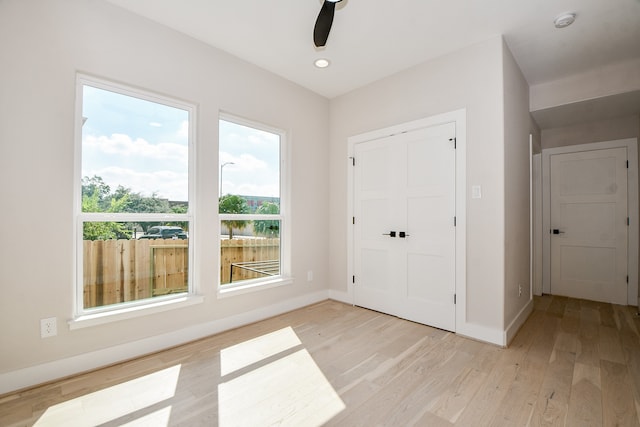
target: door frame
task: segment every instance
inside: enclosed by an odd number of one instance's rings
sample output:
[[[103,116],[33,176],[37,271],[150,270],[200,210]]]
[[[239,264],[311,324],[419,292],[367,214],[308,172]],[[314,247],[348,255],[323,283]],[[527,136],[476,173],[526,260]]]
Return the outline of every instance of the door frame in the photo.
[[[543,218],[542,232],[543,248],[542,272],[543,282],[542,291],[546,294],[551,294],[551,241],[549,232],[551,228],[550,219],[551,212],[550,167],[550,159],[551,155],[617,148],[626,148],[629,164],[627,179],[627,191],[628,213],[630,220],[628,231],[628,268],[629,282],[627,288],[627,305],[638,305],[638,287],[639,229],[638,162],[638,140],[634,138],[623,139],[552,148],[542,150],[543,208],[542,212]]]
[[[347,274],[346,278],[349,300],[355,304],[354,281],[354,229],[353,225],[354,211],[354,148],[356,144],[387,137],[406,132],[453,122],[456,127],[456,144],[455,161],[456,165],[455,188],[456,221],[455,250],[455,291],[456,295],[455,316],[455,327],[454,332],[459,330],[459,327],[466,324],[466,167],[466,108],[453,111],[352,136],[348,138],[347,179]]]

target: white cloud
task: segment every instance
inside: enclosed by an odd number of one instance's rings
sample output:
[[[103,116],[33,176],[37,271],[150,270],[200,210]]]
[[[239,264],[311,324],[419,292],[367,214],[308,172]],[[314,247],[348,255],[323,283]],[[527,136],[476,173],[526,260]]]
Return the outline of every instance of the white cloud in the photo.
[[[150,121],[149,126],[156,127],[161,127],[164,126],[160,123],[156,122],[151,122]]]
[[[277,135],[264,132],[256,132],[248,135],[247,138],[248,142],[254,145],[272,144],[278,140],[278,136]]]
[[[83,149],[94,149],[106,154],[117,155],[128,157],[139,157],[142,163],[145,159],[164,160],[170,160],[175,162],[179,162],[185,165],[188,163],[188,146],[172,143],[166,143],[152,144],[145,140],[140,138],[132,140],[130,136],[122,134],[114,134],[109,137],[88,135],[83,138]]]
[[[221,164],[228,162],[235,163],[232,165],[225,166],[225,174],[228,172],[249,172],[269,169],[269,165],[264,161],[250,154],[244,153],[238,156],[225,152],[220,152],[220,158]]]

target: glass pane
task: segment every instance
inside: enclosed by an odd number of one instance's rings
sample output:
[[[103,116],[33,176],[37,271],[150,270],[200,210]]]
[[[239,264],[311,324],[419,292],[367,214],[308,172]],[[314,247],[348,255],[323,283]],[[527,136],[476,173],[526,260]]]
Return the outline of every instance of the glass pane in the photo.
[[[219,197],[233,195],[241,197],[246,203],[245,209],[240,209],[237,205],[227,206],[226,211],[224,205],[220,205],[220,213],[254,213],[265,201],[280,206],[280,135],[227,121],[220,120],[219,156],[220,160],[220,181]]]
[[[253,221],[239,220],[222,220],[221,227],[220,245],[221,249],[220,258],[220,281],[221,285],[233,284],[247,280],[265,278],[272,276],[280,275],[280,220],[257,220]]]
[[[188,133],[189,113],[185,110],[85,85],[83,91],[82,162],[82,212],[185,213],[188,205]]]
[[[147,222],[136,223],[114,222],[84,222],[83,227],[83,276],[84,308],[87,309],[140,300],[164,295],[184,293],[188,292],[188,230],[185,223],[169,223]]]

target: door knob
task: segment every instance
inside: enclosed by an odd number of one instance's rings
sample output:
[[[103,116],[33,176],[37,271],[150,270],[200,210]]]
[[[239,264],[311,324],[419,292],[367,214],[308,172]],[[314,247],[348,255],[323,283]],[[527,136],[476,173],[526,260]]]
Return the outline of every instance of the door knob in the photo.
[[[396,233],[395,231],[391,231],[388,233],[384,233],[381,235],[386,235],[392,237],[396,237]]]
[[[552,234],[558,235],[559,234],[564,234],[565,232],[558,229],[555,229],[551,230]]]
[[[409,234],[406,234],[406,232],[402,231],[400,232],[399,233],[399,237],[402,238],[409,237]]]

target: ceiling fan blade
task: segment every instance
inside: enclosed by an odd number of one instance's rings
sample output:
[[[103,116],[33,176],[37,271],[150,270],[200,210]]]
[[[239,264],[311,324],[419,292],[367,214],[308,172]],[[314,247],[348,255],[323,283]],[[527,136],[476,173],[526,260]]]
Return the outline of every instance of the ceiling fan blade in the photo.
[[[316,21],[314,29],[314,43],[316,47],[321,47],[325,46],[327,40],[331,29],[335,11],[335,2],[325,0],[322,5],[321,9]]]

